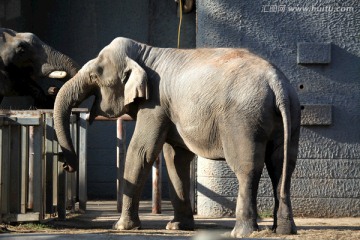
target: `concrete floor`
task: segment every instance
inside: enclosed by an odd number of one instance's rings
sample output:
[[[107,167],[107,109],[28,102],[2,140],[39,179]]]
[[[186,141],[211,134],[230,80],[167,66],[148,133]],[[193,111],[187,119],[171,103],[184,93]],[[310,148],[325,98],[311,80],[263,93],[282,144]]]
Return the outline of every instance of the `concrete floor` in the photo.
[[[202,240],[222,240],[227,239],[235,223],[235,218],[220,218],[212,219],[195,216],[196,227],[196,231],[175,231],[165,230],[166,223],[172,219],[173,211],[170,203],[166,201],[162,203],[162,214],[151,214],[151,202],[145,201],[141,202],[140,211],[140,218],[142,222],[142,229],[134,231],[118,231],[112,230],[113,223],[119,218],[120,214],[116,210],[116,201],[89,201],[87,205],[87,209],[85,213],[69,213],[66,220],[60,220],[56,219],[43,223],[43,229],[38,230],[24,228],[24,226],[9,226],[10,233],[0,233],[0,239],[13,240],[62,240],[77,239],[96,240],[101,239],[110,240],[114,239],[129,240],[150,240],[161,239],[181,240],[185,239]],[[301,233],[305,237],[308,232],[312,234],[315,229],[320,236],[329,231],[335,231],[336,234],[346,233],[348,231],[349,236],[360,237],[360,218],[343,218],[339,219],[309,218],[296,218],[295,221],[300,231],[300,235],[283,236],[271,233],[269,230],[265,230],[265,235],[260,237],[254,236],[250,239],[294,239],[302,239]],[[268,219],[262,219],[258,221],[261,230],[272,228],[272,219]]]

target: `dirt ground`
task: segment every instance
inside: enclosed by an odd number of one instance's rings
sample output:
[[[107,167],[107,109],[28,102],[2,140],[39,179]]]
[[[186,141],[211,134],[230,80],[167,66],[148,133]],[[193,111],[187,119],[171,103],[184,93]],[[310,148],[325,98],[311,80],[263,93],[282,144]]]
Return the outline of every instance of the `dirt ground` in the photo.
[[[0,232],[27,233],[59,233],[63,234],[68,233],[73,234],[96,233],[106,233],[119,235],[126,234],[131,234],[171,236],[188,236],[194,239],[228,239],[229,234],[235,223],[235,218],[223,218],[209,219],[196,216],[196,231],[169,231],[164,229],[167,223],[172,217],[172,211],[168,202],[163,204],[162,214],[150,214],[151,208],[150,202],[142,202],[140,210],[140,217],[142,221],[142,229],[135,231],[116,231],[111,229],[114,222],[118,219],[119,215],[116,211],[115,201],[107,202],[88,202],[87,206],[87,210],[85,214],[75,213],[69,213],[66,220],[59,220],[55,218],[41,223],[26,223],[14,225],[0,225]],[[252,234],[249,238],[264,239],[316,239],[337,240],[360,239],[360,218],[296,218],[295,222],[298,228],[298,235],[280,235],[272,233],[271,228],[272,222],[272,218],[259,219],[260,231]]]

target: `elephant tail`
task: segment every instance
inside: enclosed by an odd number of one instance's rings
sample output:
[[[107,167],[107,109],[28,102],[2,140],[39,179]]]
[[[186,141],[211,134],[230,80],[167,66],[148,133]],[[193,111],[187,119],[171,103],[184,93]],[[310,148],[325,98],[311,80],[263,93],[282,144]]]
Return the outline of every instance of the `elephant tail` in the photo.
[[[282,178],[280,192],[280,198],[283,199],[286,197],[285,185],[287,181],[288,176],[287,173],[289,158],[289,149],[291,137],[291,124],[290,109],[290,105],[289,101],[283,101],[283,103],[279,105],[279,110],[281,114],[283,122],[284,134],[284,153],[282,174]]]
[[[289,179],[288,172],[289,152],[290,154],[289,148],[291,144],[291,119],[291,100],[290,93],[286,90],[288,90],[287,81],[283,81],[282,77],[285,77],[280,73],[276,75],[279,77],[277,80],[270,82],[270,86],[274,92],[276,104],[277,108],[281,115],[283,123],[284,141],[283,146],[283,162],[282,175],[280,189],[280,198],[282,199],[286,198],[286,183]]]

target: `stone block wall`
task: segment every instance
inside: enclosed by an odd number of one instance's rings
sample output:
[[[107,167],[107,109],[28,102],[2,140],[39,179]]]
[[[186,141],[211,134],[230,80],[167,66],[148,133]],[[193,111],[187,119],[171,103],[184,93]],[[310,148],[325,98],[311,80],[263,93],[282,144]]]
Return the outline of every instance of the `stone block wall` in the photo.
[[[339,217],[344,216],[360,216],[360,130],[360,8],[357,1],[311,0],[302,1],[298,0],[283,1],[273,0],[268,1],[256,0],[251,1],[239,0],[197,0],[197,47],[241,47],[246,48],[270,61],[283,71],[297,91],[302,105],[302,124],[297,167],[292,180],[292,199],[295,216]],[[225,163],[199,158],[197,166],[198,184],[197,209],[199,215],[214,216],[233,215],[237,194],[237,180]],[[259,211],[271,213],[273,204],[271,184],[265,170],[260,183],[258,198]]]

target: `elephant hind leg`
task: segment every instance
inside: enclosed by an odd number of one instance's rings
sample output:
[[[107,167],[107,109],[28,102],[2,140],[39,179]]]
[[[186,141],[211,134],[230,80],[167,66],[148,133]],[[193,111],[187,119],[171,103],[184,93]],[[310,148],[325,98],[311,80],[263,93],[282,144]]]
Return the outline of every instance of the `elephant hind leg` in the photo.
[[[296,226],[294,222],[293,217],[291,205],[290,194],[290,179],[295,167],[296,155],[290,154],[287,173],[287,177],[289,180],[286,184],[285,188],[286,190],[286,195],[285,199],[280,199],[281,177],[282,173],[283,161],[283,145],[281,141],[277,142],[270,142],[267,147],[266,159],[265,162],[268,173],[272,182],[274,198],[274,203],[275,201],[273,216],[274,214],[274,222],[272,230],[277,233],[282,234],[296,234]],[[282,139],[280,137],[275,139]]]
[[[187,150],[178,147],[174,147],[169,144],[165,143],[163,147],[163,151],[170,180],[170,194],[171,200],[174,210],[174,219],[167,224],[166,229],[171,230],[194,230],[194,221],[193,214],[191,206],[189,192],[190,194],[190,164],[194,157],[193,153]]]
[[[249,235],[254,231],[258,231],[257,216],[257,205],[256,201],[259,182],[262,172],[264,166],[266,143],[261,141],[255,141],[247,135],[242,135],[233,140],[229,141],[224,144],[224,151],[226,160],[231,169],[235,172],[239,182],[239,188],[236,209],[236,223],[234,228],[231,233],[232,237],[238,238],[239,237],[245,237]]]

